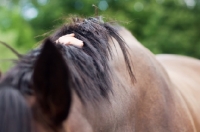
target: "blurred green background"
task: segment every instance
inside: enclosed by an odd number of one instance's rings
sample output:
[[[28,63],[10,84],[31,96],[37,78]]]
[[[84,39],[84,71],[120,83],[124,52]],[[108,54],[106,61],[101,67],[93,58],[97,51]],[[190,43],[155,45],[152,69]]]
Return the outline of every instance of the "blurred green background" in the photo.
[[[7,43],[23,54],[36,47],[39,42],[43,39],[45,34],[63,23],[65,18],[74,15],[85,17],[94,16],[95,12],[91,4],[95,4],[99,9],[99,15],[103,15],[106,20],[114,20],[128,28],[139,41],[154,53],[167,53],[182,54],[195,57],[200,59],[200,0],[0,0],[0,40]],[[0,67],[4,72],[11,66],[11,62],[1,60],[4,59],[12,59],[17,57],[12,52],[0,44]]]

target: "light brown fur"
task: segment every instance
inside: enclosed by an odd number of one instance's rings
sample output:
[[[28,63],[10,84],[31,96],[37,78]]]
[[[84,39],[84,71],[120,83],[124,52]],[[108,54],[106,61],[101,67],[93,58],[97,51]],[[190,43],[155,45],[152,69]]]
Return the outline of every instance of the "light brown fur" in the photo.
[[[168,73],[168,74],[173,85],[175,90],[175,93],[177,96],[181,101],[179,105],[185,106],[185,110],[186,114],[181,116],[186,116],[191,123],[193,127],[193,131],[199,132],[200,130],[200,112],[199,114],[200,108],[200,86],[200,61],[197,59],[192,58],[183,56],[173,55],[158,55],[157,58],[161,63]]]
[[[200,131],[200,120],[199,116],[200,110],[199,96],[200,92],[200,70],[200,61],[186,57],[161,55],[155,57],[149,50],[145,48],[125,29],[120,29],[120,34],[129,46],[129,51],[132,63],[132,68],[137,81],[133,84],[132,84],[123,59],[121,51],[117,45],[112,47],[114,59],[111,60],[110,65],[112,67],[113,79],[114,82],[113,91],[109,96],[109,101],[105,99],[96,104],[87,103],[83,105],[75,93],[73,93],[73,102],[70,115],[64,124],[65,128],[69,132],[147,132],[196,132]]]
[[[136,81],[133,84],[127,71],[123,56],[119,46],[118,45],[112,46],[113,57],[110,61],[109,64],[111,68],[113,85],[113,92],[109,94],[109,99],[103,98],[96,102],[85,102],[85,105],[73,90],[72,95],[73,99],[69,116],[63,123],[64,129],[65,132],[200,132],[200,120],[199,116],[200,108],[200,95],[200,62],[199,60],[181,56],[171,55],[153,55],[149,50],[144,47],[134,38],[130,32],[122,28],[118,31],[128,45],[132,67]],[[36,129],[39,132],[50,132],[39,124],[36,124]]]

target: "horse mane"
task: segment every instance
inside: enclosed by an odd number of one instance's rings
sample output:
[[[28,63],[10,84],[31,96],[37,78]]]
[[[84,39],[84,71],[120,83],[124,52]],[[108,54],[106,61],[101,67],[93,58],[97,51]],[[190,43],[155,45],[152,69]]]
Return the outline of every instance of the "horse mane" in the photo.
[[[72,45],[68,45],[68,46],[57,44],[57,48],[60,50],[64,57],[67,61],[69,68],[71,72],[72,80],[74,84],[74,89],[80,98],[82,99],[86,98],[90,100],[97,100],[101,97],[108,97],[108,92],[112,90],[112,85],[111,74],[109,63],[109,59],[112,59],[112,54],[110,45],[109,40],[114,38],[118,43],[122,51],[126,65],[132,81],[134,81],[134,76],[130,65],[130,61],[129,61],[127,48],[125,43],[118,33],[114,26],[109,23],[104,22],[97,18],[91,18],[86,19],[74,18],[73,19],[72,23],[64,25],[62,28],[58,29],[56,33],[51,36],[51,40],[54,41],[60,37],[67,34],[74,33],[76,38],[80,39],[84,42],[84,46],[81,48],[76,47]],[[41,46],[39,48],[32,51],[21,59],[13,69],[7,74],[6,78],[19,87],[22,91],[31,92],[30,88],[32,84],[31,75],[32,77],[33,68],[36,59],[41,50]]]

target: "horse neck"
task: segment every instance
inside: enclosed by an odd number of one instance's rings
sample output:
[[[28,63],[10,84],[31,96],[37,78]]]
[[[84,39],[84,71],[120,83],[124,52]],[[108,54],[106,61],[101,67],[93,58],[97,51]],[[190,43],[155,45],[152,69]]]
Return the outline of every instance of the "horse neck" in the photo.
[[[147,126],[149,126],[149,131],[155,131],[159,129],[151,127],[150,123],[156,126],[164,126],[164,124],[168,124],[169,126],[167,129],[169,131],[175,130],[174,122],[172,121],[169,124],[169,120],[171,120],[174,118],[173,116],[175,112],[175,105],[174,95],[169,78],[164,69],[158,62],[153,54],[139,43],[127,30],[123,29],[120,33],[124,36],[124,40],[125,40],[129,47],[130,58],[132,63],[132,67],[136,81],[133,86],[131,83],[131,80],[126,69],[126,68],[122,54],[116,44],[115,46],[117,50],[117,52],[113,46],[113,49],[114,56],[111,62],[111,66],[115,69],[113,71],[116,75],[118,86],[113,93],[114,96],[120,89],[121,98],[125,103],[121,105],[125,108],[126,103],[130,104],[127,109],[130,110],[130,115],[127,115],[127,119],[130,116],[134,118],[128,120],[133,123],[134,129],[137,131],[146,131]],[[160,127],[160,131],[166,131],[166,129]],[[119,86],[121,83],[121,89]],[[155,117],[159,115],[159,118]]]
[[[73,103],[71,109],[71,113],[68,119],[65,123],[66,130],[73,131],[91,132],[93,131],[98,132],[102,131],[107,132],[116,132],[127,131],[125,132],[144,131],[148,130],[151,131],[163,131],[161,132],[170,131],[174,131],[176,127],[172,124],[176,123],[172,120],[176,117],[174,115],[175,111],[174,95],[171,91],[171,84],[169,79],[165,71],[162,66],[158,63],[153,54],[141,45],[129,32],[125,30],[119,34],[125,36],[124,39],[128,45],[129,49],[130,59],[132,64],[131,66],[133,70],[136,81],[132,85],[131,79],[127,70],[125,62],[120,48],[116,43],[115,47],[112,43],[111,48],[113,55],[110,60],[109,65],[111,70],[113,85],[113,91],[109,93],[109,99],[103,99],[95,103],[86,102],[86,104],[83,104],[80,99],[74,91],[73,96]]]
[[[71,109],[71,113],[68,119],[65,124],[66,129],[70,131],[81,130],[84,132],[100,131],[109,132],[119,132],[124,131],[128,132],[141,131],[146,131],[146,128],[152,131],[156,131],[158,127],[151,127],[154,126],[161,126],[159,130],[163,132],[167,130],[162,128],[165,124],[169,124],[169,114],[174,112],[173,105],[174,107],[173,93],[171,93],[169,86],[170,86],[170,82],[164,70],[160,64],[156,60],[153,54],[137,42],[130,33],[124,32],[120,33],[128,37],[133,37],[128,39],[124,38],[127,42],[126,42],[129,46],[130,59],[132,64],[132,68],[137,82],[132,83],[128,72],[126,66],[122,53],[118,45],[111,45],[111,49],[113,54],[112,58],[109,63],[111,71],[113,84],[113,91],[109,93],[109,99],[102,99],[96,103],[89,103],[83,104],[80,99],[74,91],[73,96],[73,103]],[[169,131],[173,130],[173,125],[166,129]],[[172,120],[171,124],[174,122]],[[158,114],[159,118],[157,116]]]

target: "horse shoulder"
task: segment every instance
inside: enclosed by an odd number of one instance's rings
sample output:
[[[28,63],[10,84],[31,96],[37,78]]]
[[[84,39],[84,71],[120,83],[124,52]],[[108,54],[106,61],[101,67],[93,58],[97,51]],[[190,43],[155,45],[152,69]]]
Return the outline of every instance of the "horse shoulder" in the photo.
[[[188,120],[189,120],[193,127],[194,131],[200,131],[200,119],[198,118],[200,115],[199,110],[200,112],[200,104],[199,102],[200,98],[199,93],[200,95],[200,60],[189,57],[177,55],[157,55],[158,60],[163,66],[166,70],[168,74],[173,85],[172,89],[176,95],[177,99],[177,101],[179,100],[181,101],[177,102],[180,107],[184,109],[185,113],[185,114],[182,115],[187,115]]]
[[[136,80],[132,86],[131,80],[126,69],[123,56],[117,45],[113,46],[112,51],[113,49],[113,58],[111,62],[111,66],[113,67],[113,71],[117,76],[115,77],[119,80],[117,83],[123,84],[124,92],[125,94],[130,95],[126,98],[131,97],[131,100],[129,99],[128,103],[132,104],[130,109],[134,109],[133,112],[134,120],[135,131],[146,131],[147,129],[150,131],[175,131],[177,128],[177,126],[173,125],[175,123],[174,118],[174,102],[173,93],[170,89],[170,81],[168,76],[165,70],[161,64],[157,61],[155,57],[148,49],[143,46],[134,38],[130,32],[123,28],[119,33],[125,41],[128,46],[128,50],[132,69]],[[155,117],[159,114],[159,118]],[[117,88],[114,89],[116,92]],[[166,124],[168,125],[166,128]]]

